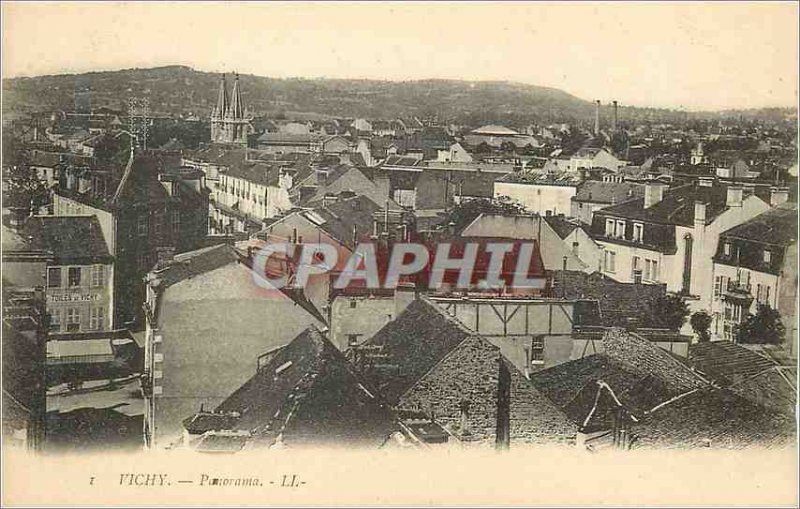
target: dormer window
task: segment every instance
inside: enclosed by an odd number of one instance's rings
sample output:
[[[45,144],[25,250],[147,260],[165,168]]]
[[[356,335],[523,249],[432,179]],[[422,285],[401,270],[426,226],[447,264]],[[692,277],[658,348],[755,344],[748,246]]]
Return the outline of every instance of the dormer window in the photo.
[[[606,237],[612,237],[614,236],[615,228],[615,221],[612,219],[607,219],[606,222],[606,226],[605,233]]]
[[[730,256],[731,254],[731,247],[730,243],[726,242],[723,247],[724,255],[726,256]]]
[[[763,262],[766,263],[770,263],[771,261],[771,251],[767,250],[764,250],[763,253]]]
[[[620,238],[624,238],[625,236],[625,229],[626,225],[625,221],[621,220],[617,220],[617,227],[616,236]]]
[[[643,238],[643,224],[638,223],[634,223],[633,228],[633,241],[638,242],[642,242]]]

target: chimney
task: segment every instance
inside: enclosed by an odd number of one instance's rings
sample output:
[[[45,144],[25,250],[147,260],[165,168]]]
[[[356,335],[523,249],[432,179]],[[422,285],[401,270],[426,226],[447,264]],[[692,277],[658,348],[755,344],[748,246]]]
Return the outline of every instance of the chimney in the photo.
[[[600,111],[601,101],[596,99],[595,104],[595,112],[594,133],[595,135],[599,135],[600,129]]]
[[[612,116],[612,121],[611,128],[612,132],[616,132],[617,128],[618,116],[618,103],[616,100],[612,101],[612,107],[613,111]]]
[[[695,225],[705,225],[706,219],[706,203],[699,201],[695,201],[694,221]]]
[[[649,208],[658,203],[662,200],[663,196],[663,185],[659,183],[655,182],[648,182],[645,186],[644,208]]]
[[[788,201],[788,196],[789,190],[786,188],[772,187],[770,191],[770,204],[772,207],[776,207]]]
[[[731,207],[742,207],[743,192],[743,188],[739,186],[732,186],[728,186],[727,191],[726,206]]]

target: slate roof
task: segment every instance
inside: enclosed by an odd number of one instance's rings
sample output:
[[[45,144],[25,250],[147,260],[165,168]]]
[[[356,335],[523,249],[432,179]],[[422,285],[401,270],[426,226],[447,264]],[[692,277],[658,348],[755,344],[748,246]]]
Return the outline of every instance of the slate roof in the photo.
[[[370,378],[389,403],[396,404],[404,393],[441,360],[462,342],[473,334],[454,318],[447,316],[435,303],[423,298],[414,301],[394,320],[377,332],[365,345],[369,347],[377,347],[382,356],[366,367],[365,374]]]
[[[163,286],[169,286],[190,278],[219,268],[239,260],[239,257],[232,246],[225,244],[218,244],[193,251],[177,254],[166,267],[156,270],[155,273]]]
[[[625,182],[622,183],[587,180],[578,186],[577,192],[571,201],[607,204],[618,204],[634,198],[643,198],[645,186],[641,184]]]
[[[238,178],[259,185],[271,187],[277,187],[279,181],[280,169],[276,166],[260,161],[249,161],[243,160],[227,167],[223,174],[227,176]]]
[[[797,204],[785,203],[778,207],[769,210],[741,224],[721,233],[721,237],[733,237],[765,244],[787,246],[797,242],[797,227],[798,223],[797,210]]]
[[[22,232],[22,237],[27,241],[28,249],[52,252],[56,264],[106,263],[112,260],[98,220],[96,216],[34,216],[27,221]]]
[[[214,412],[226,416],[216,425],[225,426],[227,430],[249,432],[254,445],[270,446],[280,439],[286,445],[328,444],[333,445],[359,444],[369,446],[380,446],[397,427],[392,412],[365,380],[352,367],[342,354],[312,325],[278,351],[255,375],[218,406]]]
[[[351,249],[355,247],[353,236],[354,226],[356,231],[356,240],[361,240],[371,235],[373,228],[373,213],[383,208],[366,196],[356,196],[351,198],[340,200],[331,204],[313,209],[314,213],[324,219],[324,223],[317,226]],[[299,213],[303,215],[304,211]]]
[[[644,198],[632,200],[605,208],[601,211],[603,215],[632,219],[636,219],[647,222],[686,226],[693,226],[695,202],[699,201],[706,204],[706,220],[707,224],[711,222],[728,208],[726,204],[727,196],[727,186],[722,185],[706,186],[701,186],[695,183],[691,183],[665,191],[662,200],[649,208],[644,208]]]
[[[572,233],[575,229],[581,227],[580,224],[561,215],[550,215],[543,218],[548,224],[562,240]]]

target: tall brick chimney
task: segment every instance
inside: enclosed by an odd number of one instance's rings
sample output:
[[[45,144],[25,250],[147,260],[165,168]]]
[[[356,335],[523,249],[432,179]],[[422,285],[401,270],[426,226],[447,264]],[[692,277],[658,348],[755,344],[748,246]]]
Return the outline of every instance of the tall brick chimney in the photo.
[[[595,104],[595,114],[594,133],[595,135],[599,135],[600,129],[600,111],[601,101],[596,99]]]
[[[611,128],[612,132],[616,132],[618,124],[618,103],[615,99],[613,102],[612,100],[612,108],[613,110],[612,115],[612,119]]]

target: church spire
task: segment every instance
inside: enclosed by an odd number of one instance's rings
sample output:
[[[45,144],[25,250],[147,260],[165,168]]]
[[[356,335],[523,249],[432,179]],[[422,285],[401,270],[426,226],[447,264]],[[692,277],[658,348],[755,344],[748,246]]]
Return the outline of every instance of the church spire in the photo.
[[[226,81],[225,75],[223,72],[221,79],[219,89],[217,105],[214,111],[214,117],[224,117],[228,110],[228,97]]]
[[[227,113],[228,113],[228,118],[239,119],[244,119],[244,108],[240,93],[238,72],[235,76],[234,84],[231,95],[231,103]]]

